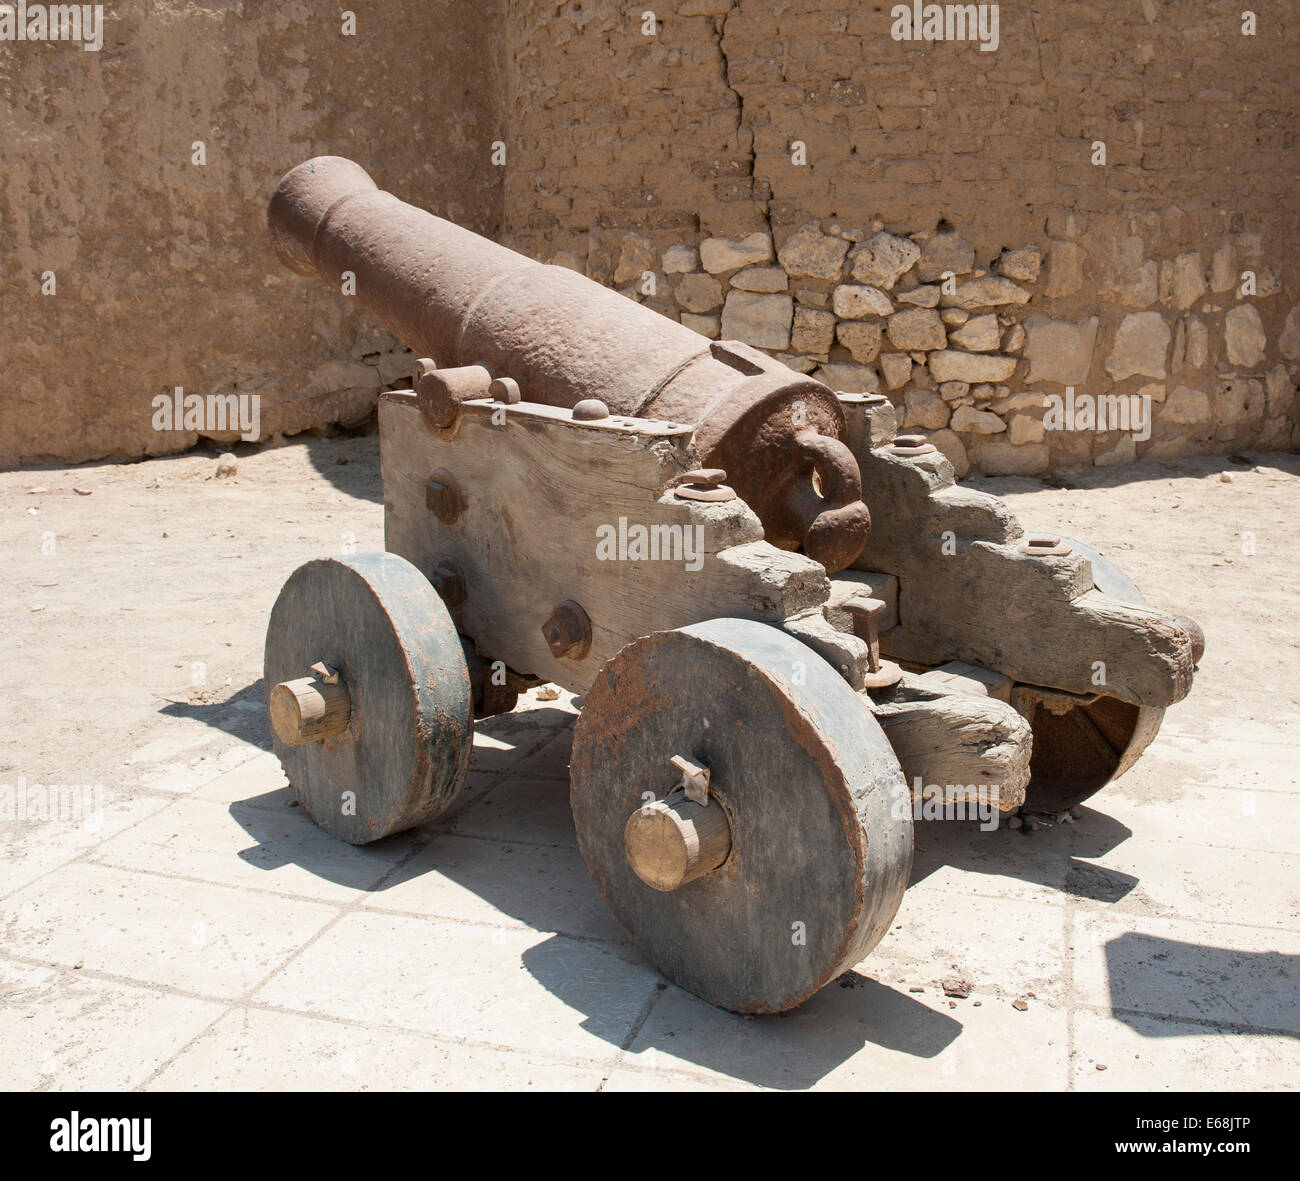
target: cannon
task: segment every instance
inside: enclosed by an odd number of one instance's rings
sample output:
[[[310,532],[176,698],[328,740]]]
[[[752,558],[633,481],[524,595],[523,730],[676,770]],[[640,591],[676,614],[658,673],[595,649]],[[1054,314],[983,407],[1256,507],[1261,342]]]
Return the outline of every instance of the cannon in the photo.
[[[751,1014],[789,1010],[863,959],[886,933],[909,881],[916,815],[993,815],[1073,807],[1129,768],[1154,737],[1165,709],[1187,695],[1203,638],[1192,620],[1150,607],[1119,569],[1078,541],[1025,531],[999,499],[956,484],[949,461],[922,437],[900,435],[887,397],[836,392],[741,342],[712,341],[571,271],[538,263],[383,193],[356,163],[320,156],[288,172],[271,197],[267,220],[278,258],[294,272],[338,285],[419,355],[411,388],[380,395],[378,413],[385,510],[385,552],[312,560],[291,574],[270,613],[263,678],[274,748],[306,812],[330,834],[360,845],[431,821],[451,805],[468,774],[475,722],[515,707],[520,691],[550,681],[577,695],[569,794],[579,848],[610,910],[667,978],[720,1007]]]

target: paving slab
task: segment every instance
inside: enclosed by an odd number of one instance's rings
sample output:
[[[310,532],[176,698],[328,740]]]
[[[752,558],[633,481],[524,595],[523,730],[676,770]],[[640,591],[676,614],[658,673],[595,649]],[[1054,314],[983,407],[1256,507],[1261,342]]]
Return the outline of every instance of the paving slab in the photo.
[[[1066,1010],[1032,1002],[1024,1012],[1014,1009],[1006,998],[948,1000],[937,988],[918,996],[902,985],[881,983],[854,971],[821,991],[797,1010],[783,1015],[749,1018],[723,1012],[676,988],[665,989],[620,1065],[626,1069],[653,1073],[662,1069],[704,1076],[711,1081],[737,1080],[772,1089],[888,1090],[901,1072],[908,1074],[909,1086],[921,1090],[1058,1090],[1067,1083],[1063,1057],[1068,1041]]]
[[[1090,1006],[1113,1009],[1122,1023],[1130,1012],[1281,1033],[1294,1037],[1300,1033],[1300,936],[1288,932],[1198,921],[1080,911],[1075,914],[1070,942],[1073,960],[1075,997]]]
[[[630,941],[598,896],[588,869],[576,847],[505,843],[496,840],[431,833],[428,842],[402,868],[400,878],[368,893],[362,904],[367,909],[455,919],[489,925],[514,926],[624,944]]]
[[[1158,1092],[1200,1091],[1213,1092],[1290,1090],[1300,1074],[1300,1042],[1259,1033],[1234,1032],[1145,1014],[1126,1013],[1119,1021],[1112,1012],[1080,1007],[1075,1015],[1073,1036],[1072,1089],[1080,1091]]]
[[[331,838],[290,798],[278,808],[251,808],[241,803],[230,804],[186,798],[97,847],[91,858],[96,864],[196,879],[238,888],[247,887],[339,904],[360,898],[361,892],[372,888],[415,852],[417,837],[404,833],[361,848]]]
[[[130,1090],[143,1084],[152,1072],[224,1013],[226,1004],[101,978],[83,971],[0,961],[0,1090]]]
[[[658,974],[642,962],[618,955],[616,947],[518,928],[354,910],[257,991],[254,1000],[270,1006],[396,1028],[540,1051],[565,1047],[571,1055],[584,1059],[625,1043],[658,982]]]
[[[206,1032],[174,1056],[148,1084],[147,1090],[227,1090],[268,1092],[502,1090],[537,1091],[594,1091],[600,1087],[611,1060],[571,1063],[513,1049],[446,1041],[423,1034],[321,1019],[294,1013],[242,1008],[229,1011]]]
[[[19,820],[6,825],[4,860],[0,862],[0,897],[10,894],[57,868],[69,864],[112,837],[167,807],[172,801],[169,797],[151,794],[141,795],[116,794],[105,791],[100,804],[85,812],[80,820]]]
[[[73,864],[50,879],[43,879],[0,901],[0,929],[6,951],[29,959],[89,970],[211,997],[237,997],[253,987],[338,915],[336,908],[309,901],[97,865]]]

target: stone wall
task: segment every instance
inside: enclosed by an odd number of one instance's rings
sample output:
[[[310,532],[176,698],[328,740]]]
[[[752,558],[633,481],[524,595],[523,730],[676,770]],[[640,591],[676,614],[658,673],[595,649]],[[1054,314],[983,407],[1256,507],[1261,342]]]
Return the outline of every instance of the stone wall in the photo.
[[[885,389],[911,429],[931,434],[963,471],[1042,472],[1155,455],[1294,446],[1300,334],[1300,204],[1294,195],[1300,103],[1294,83],[1295,41],[1278,6],[1259,11],[1257,36],[1243,36],[1239,3],[1145,0],[1123,7],[1082,0],[1000,4],[999,44],[894,41],[890,5],[823,0],[666,0],[662,3],[403,0],[357,12],[356,36],[342,36],[339,12],[302,0],[270,6],[127,0],[108,6],[102,52],[56,43],[0,44],[0,141],[6,146],[0,196],[0,335],[7,347],[0,396],[0,463],[127,456],[180,450],[217,431],[155,429],[151,399],[164,392],[258,395],[263,438],[365,419],[379,389],[404,379],[411,356],[337,294],[283,272],[267,247],[262,210],[276,178],[304,157],[329,152],[357,158],[384,188],[537,257],[569,265],[705,332],[744,338],[845,389]],[[1044,396],[1070,392],[1072,417],[1150,405],[1151,430],[1053,430]],[[1134,405],[1088,401],[1115,394],[1139,396]],[[505,167],[491,163],[494,140],[505,143]]]
[[[908,43],[892,40],[890,6],[702,0],[622,8],[512,0],[509,116],[512,154],[504,191],[508,242],[530,254],[576,268],[706,333],[743,338],[844,390],[883,389],[900,405],[905,426],[931,436],[962,472],[1033,473],[1177,454],[1294,446],[1300,347],[1300,203],[1294,193],[1300,103],[1293,83],[1295,43],[1280,12],[1261,13],[1256,36],[1243,36],[1240,4],[1146,1],[1127,9],[1079,0],[1000,5],[1000,46],[990,53],[969,42]]]
[[[0,465],[55,458],[74,460],[171,452],[194,445],[200,432],[154,430],[152,398],[180,386],[189,394],[259,394],[262,437],[366,419],[380,386],[410,375],[410,356],[339,295],[288,274],[272,256],[264,224],[265,203],[281,173],[314,154],[335,153],[358,159],[380,183],[481,232],[495,234],[501,221],[501,174],[489,164],[492,141],[501,135],[503,6],[494,0],[468,7],[450,0],[393,0],[378,8],[356,5],[356,35],[343,36],[339,7],[299,0],[268,4],[122,0],[104,6],[104,47],[96,53],[67,42],[0,43],[0,133],[5,171],[0,181],[0,330],[5,362],[0,372]],[[193,164],[195,141],[205,144],[206,164]]]

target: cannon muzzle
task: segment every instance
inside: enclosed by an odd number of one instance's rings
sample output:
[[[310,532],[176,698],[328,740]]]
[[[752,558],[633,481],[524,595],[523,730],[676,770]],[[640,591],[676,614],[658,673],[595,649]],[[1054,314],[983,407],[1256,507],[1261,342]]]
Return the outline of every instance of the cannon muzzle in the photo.
[[[844,441],[845,419],[832,390],[741,342],[713,341],[566,268],[544,265],[382,192],[360,166],[341,157],[314,157],[285,174],[268,205],[268,228],[278,256],[294,273],[341,285],[349,272],[364,309],[420,355],[432,357],[440,368],[482,365],[495,378],[513,378],[527,400],[570,408],[587,399],[600,399],[613,414],[655,418],[692,425],[705,465],[726,469],[728,481],[761,518],[768,541],[787,549],[801,548],[832,572],[850,565],[866,543],[870,525],[857,462]]]

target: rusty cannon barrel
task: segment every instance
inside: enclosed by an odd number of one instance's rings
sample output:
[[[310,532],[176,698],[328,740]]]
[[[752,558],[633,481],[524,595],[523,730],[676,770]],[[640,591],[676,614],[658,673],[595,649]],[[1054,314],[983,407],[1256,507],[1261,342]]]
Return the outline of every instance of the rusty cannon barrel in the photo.
[[[845,568],[861,552],[871,527],[856,459],[844,442],[845,419],[835,394],[824,385],[739,342],[713,341],[566,268],[541,264],[379,190],[362,167],[342,157],[309,159],[283,176],[268,206],[268,226],[278,256],[294,273],[341,285],[347,271],[354,275],[356,296],[366,311],[420,355],[431,357],[439,368],[420,378],[465,393],[490,378],[513,378],[525,399],[571,409],[587,399],[600,399],[613,414],[662,419],[692,425],[705,465],[726,469],[728,481],[757,513],[772,544],[803,550],[831,571]]]

